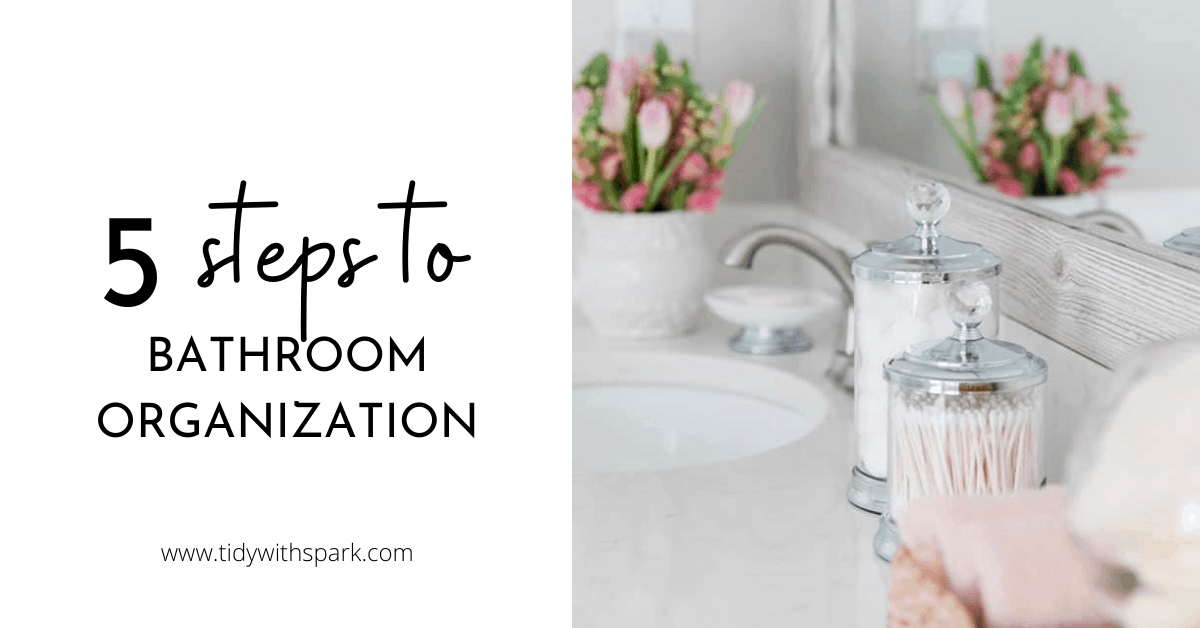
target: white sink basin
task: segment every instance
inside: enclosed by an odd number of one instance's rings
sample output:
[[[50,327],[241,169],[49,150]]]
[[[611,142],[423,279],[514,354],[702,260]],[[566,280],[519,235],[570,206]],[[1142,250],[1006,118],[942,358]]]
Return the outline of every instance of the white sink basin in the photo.
[[[613,353],[576,354],[574,369],[573,414],[573,458],[575,470],[608,472],[665,469],[704,465],[753,456],[799,440],[814,429],[827,415],[827,401],[813,385],[798,377],[739,359],[665,353]]]

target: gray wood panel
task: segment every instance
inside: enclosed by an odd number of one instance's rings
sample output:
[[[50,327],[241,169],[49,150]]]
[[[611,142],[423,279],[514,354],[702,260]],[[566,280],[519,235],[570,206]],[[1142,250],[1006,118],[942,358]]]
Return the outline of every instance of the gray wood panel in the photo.
[[[1200,260],[1093,225],[1085,225],[997,193],[974,182],[948,178],[901,160],[862,149],[831,147],[816,152],[811,178],[803,184],[803,204],[821,217],[866,241],[895,239],[913,230],[903,206],[907,191],[919,179],[932,178],[945,184],[952,193],[952,206],[941,231],[957,239],[979,242],[1002,258],[1002,304],[1007,315],[1051,339],[1110,369],[1133,351],[1147,343],[1200,333]]]

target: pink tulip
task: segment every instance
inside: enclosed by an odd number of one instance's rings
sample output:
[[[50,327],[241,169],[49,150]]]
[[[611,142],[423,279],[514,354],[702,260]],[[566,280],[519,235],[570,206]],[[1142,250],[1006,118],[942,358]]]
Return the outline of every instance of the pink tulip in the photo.
[[[947,79],[940,83],[938,89],[938,98],[939,106],[944,114],[949,118],[954,119],[958,119],[962,117],[965,106],[965,100],[963,91],[960,85],[955,81]]]
[[[648,193],[646,182],[639,182],[627,189],[620,199],[621,210],[628,213],[635,212],[645,204]]]
[[[1038,111],[1044,108],[1046,103],[1047,98],[1051,92],[1051,87],[1049,83],[1042,83],[1031,89],[1027,98],[1027,104],[1026,108],[1034,111]]]
[[[1080,76],[1073,76],[1069,88],[1073,102],[1075,114],[1078,118],[1085,118],[1093,115],[1102,116],[1108,112],[1108,103],[1106,90],[1103,86],[1092,83]]]
[[[572,187],[574,197],[585,206],[595,211],[602,211],[604,208],[599,185],[592,183],[583,183],[581,184],[573,183]]]
[[[637,115],[637,120],[639,127],[639,136],[643,145],[650,150],[655,150],[661,147],[667,140],[670,133],[671,121],[668,107],[661,99],[655,98],[643,104]]]
[[[753,106],[754,96],[754,88],[747,83],[739,81],[733,81],[724,90],[723,104],[730,116],[730,122],[733,127],[738,127],[748,118]]]
[[[605,88],[604,93],[600,119],[600,124],[603,129],[610,132],[620,133],[625,129],[629,106],[629,99],[620,89],[619,85],[611,84]]]
[[[1085,109],[1089,114],[1097,116],[1103,116],[1107,114],[1109,110],[1109,106],[1107,90],[1103,85],[1089,83],[1089,88],[1086,92],[1085,97]]]
[[[681,126],[671,142],[672,146],[679,147],[685,146],[695,140],[699,140],[700,136],[692,128],[685,126]]]
[[[1066,194],[1075,194],[1081,191],[1082,187],[1081,181],[1077,174],[1068,168],[1061,168],[1057,177],[1057,182]]]
[[[996,109],[994,98],[990,90],[984,89],[977,89],[973,95],[972,110],[977,137],[984,137],[990,134]]]
[[[1030,173],[1036,173],[1041,164],[1040,152],[1033,141],[1027,141],[1019,150],[1018,159],[1018,166],[1023,172]]]
[[[722,120],[722,111],[723,107],[719,106],[713,106],[711,113],[711,120],[716,127],[720,127]],[[711,94],[706,94],[706,98],[711,102],[712,102],[717,100],[716,96]]]
[[[709,213],[713,212],[722,197],[722,192],[716,188],[707,188],[695,192],[688,196],[687,201],[687,208],[690,210],[698,210],[702,212]]]
[[[1003,81],[1005,86],[1009,86],[1017,80],[1023,60],[1019,53],[1011,52],[1004,55],[1002,62],[1003,68]]]
[[[1089,187],[1090,190],[1095,191],[1104,189],[1107,185],[1109,179],[1115,176],[1119,176],[1125,173],[1125,168],[1118,166],[1108,166],[1101,169],[1100,173]]]
[[[670,93],[659,94],[658,98],[661,99],[666,106],[669,113],[673,115],[676,113],[681,100],[676,94]]]
[[[1086,109],[1085,104],[1086,104],[1088,87],[1090,82],[1083,76],[1076,75],[1071,77],[1067,91],[1071,96],[1075,110],[1081,117]]]
[[[703,188],[714,188],[723,184],[725,177],[725,173],[723,169],[711,169],[698,181],[698,187]]]
[[[707,162],[699,153],[691,153],[684,159],[677,172],[680,179],[687,181],[695,181],[703,177],[707,170],[708,166]]]
[[[621,154],[613,150],[605,152],[601,157],[599,163],[599,167],[601,175],[604,179],[610,181],[615,178],[619,170],[622,160]]]
[[[581,86],[572,93],[572,106],[574,135],[579,136],[581,122],[586,115],[592,103],[593,95],[591,90]]]
[[[1109,147],[1107,143],[1098,139],[1084,138],[1077,145],[1077,150],[1083,163],[1087,165],[1093,165],[1101,163],[1108,155],[1109,151]]]
[[[1126,168],[1122,166],[1117,166],[1107,166],[1101,169],[1101,176],[1106,177],[1111,177],[1120,176],[1126,173]]]
[[[733,147],[729,144],[722,144],[713,148],[711,152],[711,158],[714,164],[720,164],[725,159],[733,155]]]
[[[1011,166],[1004,162],[994,158],[989,157],[985,167],[985,177],[989,180],[993,180],[1013,177],[1013,172]]]
[[[642,63],[643,59],[633,55],[629,55],[620,61],[613,64],[610,70],[608,80],[609,85],[615,85],[623,94],[628,94],[633,86],[637,75],[643,67]]]
[[[1065,87],[1069,79],[1069,64],[1067,54],[1062,52],[1054,52],[1048,58],[1046,62],[1046,70],[1048,77],[1056,87]]]
[[[1065,92],[1055,91],[1049,95],[1043,117],[1043,128],[1051,135],[1055,137],[1064,137],[1070,130],[1073,122],[1071,98]]]
[[[983,145],[982,152],[987,155],[997,158],[1003,153],[1004,147],[1004,142],[999,137],[991,136]]]
[[[592,162],[582,157],[575,157],[573,160],[573,173],[580,179],[585,179],[592,176],[595,172],[595,168]]]
[[[1000,192],[1005,195],[1018,198],[1024,196],[1024,187],[1020,182],[1012,178],[997,179],[993,183],[994,187]]]

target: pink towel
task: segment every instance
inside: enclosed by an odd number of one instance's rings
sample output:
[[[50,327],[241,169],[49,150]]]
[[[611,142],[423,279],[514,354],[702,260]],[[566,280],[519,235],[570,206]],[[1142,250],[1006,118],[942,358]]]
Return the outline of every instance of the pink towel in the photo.
[[[899,522],[903,544],[917,557],[940,563],[949,588],[972,616],[975,626],[994,628],[1098,627],[1111,625],[1092,595],[1087,563],[1067,531],[1066,498],[1063,486],[1050,486],[1043,489],[990,498],[930,498],[914,501],[904,512]]]

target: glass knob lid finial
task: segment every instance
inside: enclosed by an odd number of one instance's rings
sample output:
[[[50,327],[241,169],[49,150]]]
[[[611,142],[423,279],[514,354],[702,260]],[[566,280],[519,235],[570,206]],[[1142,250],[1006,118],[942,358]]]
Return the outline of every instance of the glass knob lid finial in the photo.
[[[918,225],[925,226],[936,225],[948,212],[950,204],[950,193],[944,185],[932,180],[924,180],[914,185],[910,190],[906,205],[909,215]]]
[[[979,326],[990,311],[993,305],[991,292],[987,284],[980,282],[971,282],[954,285],[948,293],[947,306],[951,320],[959,329],[959,339],[964,340],[980,339],[982,335],[978,330]]]

